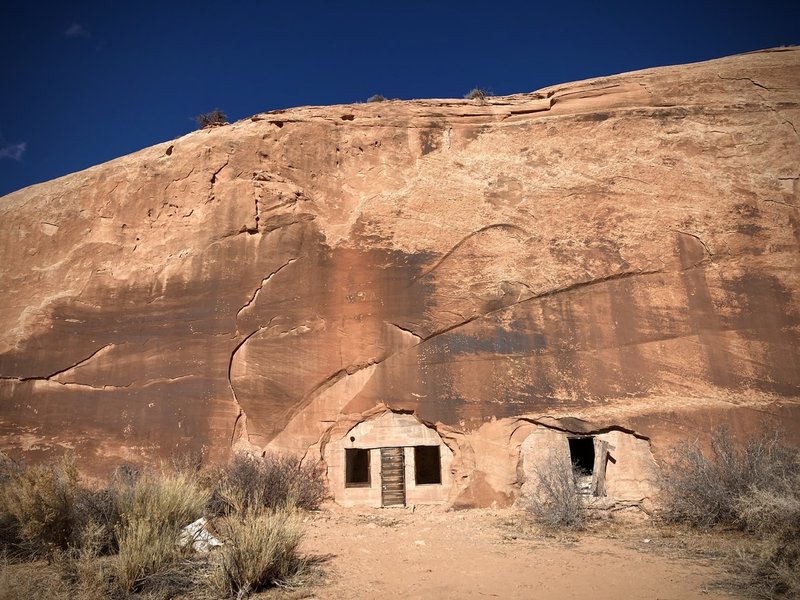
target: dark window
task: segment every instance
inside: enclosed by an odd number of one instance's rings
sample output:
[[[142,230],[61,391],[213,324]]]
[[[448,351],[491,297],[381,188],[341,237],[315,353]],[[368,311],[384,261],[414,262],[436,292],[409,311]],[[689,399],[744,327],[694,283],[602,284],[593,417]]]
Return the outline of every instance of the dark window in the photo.
[[[417,485],[424,484],[441,484],[441,469],[440,446],[417,446],[414,448],[415,458],[415,481]]]
[[[345,483],[346,487],[370,487],[370,453],[369,449],[345,449],[346,475]]]
[[[594,467],[595,452],[594,449],[594,437],[581,437],[579,438],[568,438],[569,446],[570,458],[573,465],[581,475],[592,475]]]

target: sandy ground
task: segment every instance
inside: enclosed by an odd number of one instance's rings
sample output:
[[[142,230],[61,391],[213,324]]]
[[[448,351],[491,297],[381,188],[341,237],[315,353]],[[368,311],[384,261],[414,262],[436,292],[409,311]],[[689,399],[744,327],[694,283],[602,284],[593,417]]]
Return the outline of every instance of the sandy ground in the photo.
[[[447,512],[436,509],[343,509],[331,506],[308,517],[304,551],[321,558],[325,582],[307,591],[309,597],[337,600],[376,598],[431,599],[459,598],[550,599],[576,598],[607,599],[729,599],[733,597],[714,583],[724,579],[724,561],[713,549],[714,540],[657,528],[645,522],[612,523],[593,527],[590,531],[577,534],[547,535],[524,524],[513,510],[478,510]]]

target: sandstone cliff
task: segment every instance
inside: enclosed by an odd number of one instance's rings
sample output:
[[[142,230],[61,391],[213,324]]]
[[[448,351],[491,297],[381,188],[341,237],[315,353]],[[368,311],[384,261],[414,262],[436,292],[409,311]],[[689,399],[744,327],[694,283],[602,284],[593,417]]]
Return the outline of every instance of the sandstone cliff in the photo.
[[[473,479],[459,493],[490,497],[514,483],[514,472],[493,467],[518,428],[544,418],[581,420],[578,429],[624,428],[661,444],[723,420],[741,428],[779,424],[797,432],[800,361],[800,48],[783,48],[684,66],[661,68],[557,86],[532,93],[486,99],[400,101],[277,111],[203,131],[1,198],[0,281],[0,450],[31,456],[72,448],[97,473],[122,460],[152,460],[192,448],[222,460],[233,446],[307,451],[323,440],[336,421],[356,422],[378,405],[413,414],[449,436]]]

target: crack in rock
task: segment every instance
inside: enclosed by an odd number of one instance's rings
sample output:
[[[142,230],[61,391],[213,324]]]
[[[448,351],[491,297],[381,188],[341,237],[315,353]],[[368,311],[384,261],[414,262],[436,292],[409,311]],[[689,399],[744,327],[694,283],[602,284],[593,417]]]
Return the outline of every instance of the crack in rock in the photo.
[[[83,365],[105,350],[115,346],[115,344],[110,343],[102,346],[83,359],[71,365],[45,376],[32,376],[19,378],[17,377],[6,376],[0,377],[0,379],[8,379],[22,381],[28,381],[37,380],[41,381],[50,380],[55,377],[66,372]]]
[[[707,255],[707,260],[713,260],[714,255],[707,244],[702,238],[695,234],[688,232],[676,229],[671,229],[671,231],[694,238],[702,245]],[[704,262],[703,260],[699,262]],[[697,266],[696,264],[692,266]]]
[[[228,166],[231,157],[231,153],[227,153],[225,161],[223,165],[213,172],[209,182],[209,193],[207,198],[206,203],[212,202],[215,198],[215,188],[217,177],[224,168]]]
[[[459,323],[447,327],[424,337],[420,344],[433,338],[447,333],[457,328],[462,327],[479,319],[485,318],[520,304],[540,299],[552,297],[560,294],[567,293],[580,289],[610,282],[640,276],[646,276],[663,273],[664,269],[656,269],[652,270],[630,271],[618,273],[595,279],[579,282],[526,297],[509,304],[481,314],[475,315]]]
[[[296,257],[290,259],[286,262],[270,273],[266,277],[262,278],[261,282],[255,290],[248,301],[237,311],[236,318],[238,319],[241,313],[251,306],[267,283],[276,275],[291,264],[297,261],[300,257]]]

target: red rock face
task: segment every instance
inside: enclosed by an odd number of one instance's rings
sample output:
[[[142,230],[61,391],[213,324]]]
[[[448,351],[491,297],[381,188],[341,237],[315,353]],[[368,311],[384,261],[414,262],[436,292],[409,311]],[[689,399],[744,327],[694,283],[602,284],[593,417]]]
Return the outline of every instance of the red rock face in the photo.
[[[568,84],[529,94],[490,99],[389,102],[281,111],[193,134],[0,199],[5,234],[0,238],[0,448],[32,458],[73,448],[88,471],[103,473],[121,460],[154,460],[193,449],[221,461],[236,444],[303,451],[323,442],[332,424],[346,417],[353,422],[381,405],[415,414],[462,444],[455,463],[475,476],[461,493],[472,504],[505,495],[513,484],[513,469],[482,464],[474,449],[490,438],[506,444],[518,419],[567,418],[633,430],[655,441],[677,439],[685,429],[731,421],[743,432],[777,424],[797,435],[800,372],[800,50],[788,48]]]

